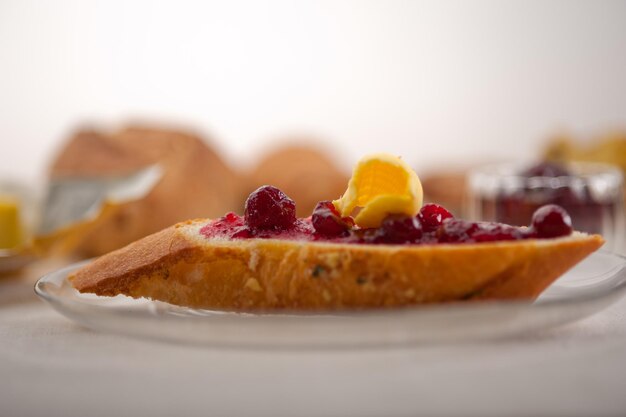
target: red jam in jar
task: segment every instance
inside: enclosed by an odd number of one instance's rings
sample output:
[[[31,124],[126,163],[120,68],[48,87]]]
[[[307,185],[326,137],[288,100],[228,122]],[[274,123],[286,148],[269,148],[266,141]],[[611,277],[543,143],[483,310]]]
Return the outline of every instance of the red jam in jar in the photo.
[[[548,162],[544,162],[532,165],[499,165],[481,168],[471,172],[469,180],[471,198],[468,216],[475,219],[499,222],[514,225],[522,225],[529,224],[534,213],[542,206],[552,204],[560,206],[571,216],[573,228],[587,233],[602,234],[609,243],[620,244],[623,218],[623,182],[621,173],[618,169],[602,164],[577,164],[567,165]]]

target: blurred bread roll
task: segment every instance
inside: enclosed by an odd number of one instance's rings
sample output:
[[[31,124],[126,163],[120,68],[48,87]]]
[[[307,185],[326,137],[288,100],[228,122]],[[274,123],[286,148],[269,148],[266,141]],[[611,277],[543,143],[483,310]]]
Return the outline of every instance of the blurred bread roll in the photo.
[[[452,170],[448,171],[430,172],[421,178],[422,186],[424,190],[424,202],[439,204],[447,208],[450,212],[456,216],[463,216],[463,205],[466,194],[466,182],[467,172],[464,170]]]
[[[178,221],[201,217],[216,217],[240,208],[240,197],[242,193],[242,178],[223,161],[219,154],[196,134],[177,130],[145,127],[129,127],[113,133],[90,130],[84,130],[77,133],[65,144],[52,164],[50,172],[51,178],[72,177],[87,178],[125,175],[157,163],[163,170],[163,175],[146,196],[138,200],[123,203],[98,218],[86,230],[81,230],[81,235],[74,252],[82,256],[96,256],[121,247],[133,241],[162,229]]]
[[[313,145],[299,144],[310,140],[291,141],[294,144],[282,146],[265,155],[250,172],[247,191],[250,192],[259,187],[268,184],[278,187],[296,202],[297,214],[300,218],[310,216],[315,206],[319,201],[339,198],[346,189],[348,181],[348,175],[332,159],[328,154]]]

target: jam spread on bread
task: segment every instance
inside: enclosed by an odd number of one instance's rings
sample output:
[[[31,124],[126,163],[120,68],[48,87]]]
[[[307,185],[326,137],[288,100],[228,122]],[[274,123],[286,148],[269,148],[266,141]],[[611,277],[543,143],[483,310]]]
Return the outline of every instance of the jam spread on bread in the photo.
[[[528,227],[519,227],[493,222],[472,222],[455,218],[447,209],[435,204],[426,204],[414,215],[395,213],[387,214],[378,227],[363,228],[356,225],[351,216],[342,216],[331,201],[323,201],[318,204],[310,217],[297,219],[295,215],[295,202],[275,187],[263,186],[251,193],[246,202],[244,216],[231,213],[210,222],[199,231],[207,238],[246,239],[252,238],[334,242],[339,243],[372,244],[425,244],[448,243],[471,243],[529,239],[534,238],[552,238],[571,235],[572,231],[571,218],[564,209],[556,205],[545,205],[536,210]]]

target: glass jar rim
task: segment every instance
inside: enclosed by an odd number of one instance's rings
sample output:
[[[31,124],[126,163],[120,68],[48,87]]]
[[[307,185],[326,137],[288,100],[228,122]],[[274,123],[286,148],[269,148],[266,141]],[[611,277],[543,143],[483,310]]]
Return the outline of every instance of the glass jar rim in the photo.
[[[602,190],[601,194],[621,194],[623,190],[623,176],[619,167],[610,164],[590,162],[574,162],[563,164],[574,174],[562,176],[527,176],[522,174],[523,170],[534,164],[531,162],[517,162],[513,163],[501,163],[482,166],[471,170],[468,176],[468,184],[471,192],[483,195],[491,195],[505,191],[511,192],[522,189],[554,189],[570,187],[575,188],[590,187],[588,188]]]

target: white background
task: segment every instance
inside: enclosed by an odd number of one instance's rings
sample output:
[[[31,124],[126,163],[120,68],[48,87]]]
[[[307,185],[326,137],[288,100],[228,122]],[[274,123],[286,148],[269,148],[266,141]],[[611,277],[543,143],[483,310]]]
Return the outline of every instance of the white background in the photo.
[[[230,161],[249,163],[272,141],[287,134],[308,133],[318,136],[346,165],[368,151],[386,150],[402,155],[420,171],[443,163],[535,156],[546,137],[565,128],[583,139],[608,128],[626,126],[626,1],[451,2],[447,1],[265,2],[162,2],[0,1],[0,172],[30,180],[41,177],[53,149],[77,126],[92,123],[111,127],[135,119],[164,121],[191,126],[213,137]]]

